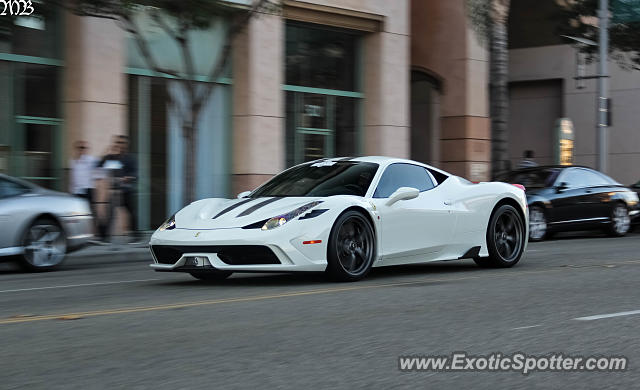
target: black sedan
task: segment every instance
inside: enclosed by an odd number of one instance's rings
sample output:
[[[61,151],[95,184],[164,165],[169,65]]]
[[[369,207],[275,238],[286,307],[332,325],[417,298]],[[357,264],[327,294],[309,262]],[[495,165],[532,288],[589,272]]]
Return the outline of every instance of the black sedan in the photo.
[[[597,229],[602,227],[612,236],[623,236],[629,231],[631,219],[638,215],[638,194],[604,174],[589,168],[576,166],[543,166],[512,171],[500,180],[515,184],[523,184],[526,188],[527,200],[529,208],[529,236],[531,241],[539,241],[559,231]]]
[[[640,181],[639,181],[634,184],[630,185],[630,188],[638,194],[640,195]]]

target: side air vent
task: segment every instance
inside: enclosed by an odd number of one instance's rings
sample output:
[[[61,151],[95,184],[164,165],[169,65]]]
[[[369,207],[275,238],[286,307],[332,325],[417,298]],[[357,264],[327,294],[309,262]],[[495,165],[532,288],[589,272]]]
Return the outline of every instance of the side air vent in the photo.
[[[299,220],[301,220],[310,219],[319,216],[329,210],[327,209],[315,209],[310,212],[300,217]]]

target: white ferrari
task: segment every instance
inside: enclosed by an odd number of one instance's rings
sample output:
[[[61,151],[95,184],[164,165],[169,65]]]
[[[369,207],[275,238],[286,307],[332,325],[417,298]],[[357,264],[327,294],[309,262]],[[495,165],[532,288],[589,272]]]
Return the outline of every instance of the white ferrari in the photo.
[[[473,183],[430,166],[409,160],[383,157],[321,159],[295,166],[281,173],[253,191],[242,193],[234,200],[216,198],[199,200],[190,204],[168,219],[151,237],[150,248],[155,263],[150,266],[157,271],[186,272],[199,279],[206,280],[223,279],[235,272],[272,272],[325,271],[333,280],[352,281],[361,279],[374,267],[472,258],[481,267],[511,267],[519,261],[527,246],[528,228],[528,209],[523,187],[499,182]]]

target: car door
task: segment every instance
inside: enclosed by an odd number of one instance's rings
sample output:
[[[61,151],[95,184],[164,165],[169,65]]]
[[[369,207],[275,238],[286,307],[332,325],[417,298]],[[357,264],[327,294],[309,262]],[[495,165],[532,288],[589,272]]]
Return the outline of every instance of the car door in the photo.
[[[585,192],[581,182],[581,176],[576,168],[567,168],[559,175],[555,183],[556,191],[551,200],[553,211],[550,220],[551,223],[563,225],[582,218],[583,212],[581,212],[583,199]]]
[[[426,168],[421,166],[407,163],[396,163],[388,166],[383,173],[371,200],[380,216],[380,241],[379,250],[385,264],[427,261],[441,251],[454,233],[455,219],[450,206]],[[409,187],[420,190],[419,196],[413,199],[399,201],[387,206],[388,198],[400,187]]]
[[[589,171],[582,168],[568,168],[558,176],[556,183],[556,193],[551,202],[554,210],[552,222],[558,224],[559,227],[585,223],[596,216],[596,212],[594,205],[597,201],[593,189],[589,184]],[[559,186],[564,183],[564,187]]]
[[[599,172],[584,168],[580,168],[579,170],[583,176],[583,182],[586,194],[583,202],[584,206],[583,211],[586,219],[595,223],[599,223],[610,216],[610,200],[611,196],[610,193],[615,190],[611,186],[610,179],[603,177]]]
[[[19,226],[19,222],[24,216],[18,215],[21,211],[18,205],[21,196],[29,192],[29,188],[15,181],[0,177],[0,226],[4,226],[3,234],[0,234],[0,248],[5,248],[14,246],[15,231],[11,227]]]

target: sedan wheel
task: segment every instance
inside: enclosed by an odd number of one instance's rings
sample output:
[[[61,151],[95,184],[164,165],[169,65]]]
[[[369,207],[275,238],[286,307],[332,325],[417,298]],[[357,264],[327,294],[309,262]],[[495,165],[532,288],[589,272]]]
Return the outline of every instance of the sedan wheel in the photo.
[[[623,204],[617,204],[612,210],[610,230],[610,234],[616,236],[622,236],[626,235],[630,228],[630,219],[627,207]]]
[[[520,259],[523,253],[526,239],[524,222],[522,218],[515,208],[509,205],[503,205],[495,210],[489,222],[487,233],[487,241],[489,254],[489,258],[478,258],[474,259],[478,265],[482,266],[499,267],[510,267],[516,264]]]
[[[22,256],[24,266],[31,270],[44,270],[53,268],[62,263],[66,254],[66,238],[62,229],[58,223],[53,220],[47,219],[37,219],[29,228],[24,235],[23,242],[24,252]]]
[[[328,250],[328,260],[327,273],[334,279],[341,281],[354,281],[363,278],[369,271],[372,265],[375,254],[375,243],[373,230],[369,221],[361,213],[354,211],[348,211],[340,216],[334,225],[329,241]]]
[[[544,239],[547,233],[548,226],[544,212],[542,208],[535,206],[530,208],[529,221],[529,237],[531,241],[540,241]]]

